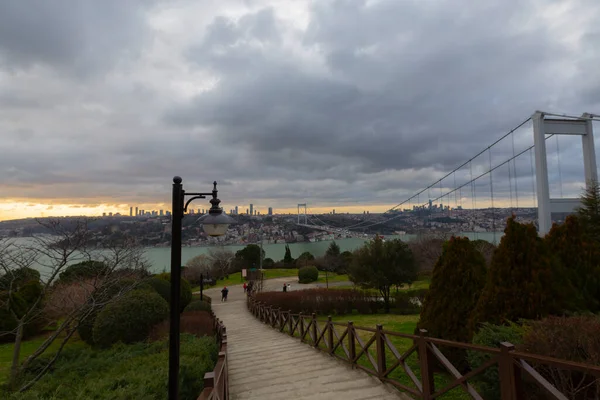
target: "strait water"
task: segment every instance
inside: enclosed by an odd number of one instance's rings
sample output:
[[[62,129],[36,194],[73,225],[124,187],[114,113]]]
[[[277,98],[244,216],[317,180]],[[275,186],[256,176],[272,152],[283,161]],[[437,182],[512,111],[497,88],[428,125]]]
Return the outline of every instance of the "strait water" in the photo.
[[[149,263],[151,272],[156,273],[169,270],[170,266],[170,247],[151,247],[144,250],[146,259]],[[307,251],[317,257],[323,256],[332,241],[321,241],[319,242],[313,242],[289,243],[291,253],[294,258]],[[182,265],[192,258],[198,255],[204,254],[208,255],[211,250],[219,247],[217,246],[199,246],[195,247],[182,247]],[[279,243],[275,244],[264,244],[265,258],[271,258],[276,261],[283,259],[285,252],[285,243]],[[462,232],[461,235],[466,236],[473,240],[480,239],[498,243],[504,232],[498,232],[495,234],[492,232]],[[339,246],[341,251],[352,251],[357,249],[363,245],[366,239],[352,238],[337,239],[336,242]],[[397,238],[406,241],[412,241],[418,236],[407,234],[403,235],[385,236],[390,239]],[[233,253],[245,247],[245,245],[228,245],[223,247]],[[30,238],[20,238],[15,240],[18,243],[32,242]],[[43,268],[40,267],[40,272],[44,273]],[[76,262],[81,260],[73,260]]]

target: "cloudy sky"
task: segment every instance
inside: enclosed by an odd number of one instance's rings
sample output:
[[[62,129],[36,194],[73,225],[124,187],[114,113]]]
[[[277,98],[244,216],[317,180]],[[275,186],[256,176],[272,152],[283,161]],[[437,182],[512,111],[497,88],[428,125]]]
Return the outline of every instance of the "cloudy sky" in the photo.
[[[220,196],[226,209],[253,203],[261,208],[294,209],[297,203],[307,202],[312,210],[382,210],[401,201],[465,161],[538,110],[579,115],[584,112],[600,114],[600,2],[596,0],[312,0],[2,0],[0,6],[0,219],[57,214],[91,214],[128,209],[129,205],[147,208],[170,208],[170,184],[174,175],[181,175],[188,190],[209,190],[212,180],[220,181]],[[568,137],[559,139],[561,169],[549,160],[554,191],[578,193],[583,178],[580,141]],[[516,162],[520,198],[531,197],[529,159],[526,154]],[[514,195],[507,166],[494,174],[498,196]],[[512,138],[494,149],[493,163],[512,153]],[[517,151],[532,142],[528,123],[515,139]],[[485,154],[472,165],[476,171],[489,165]],[[558,149],[553,139],[548,141],[549,153]],[[452,186],[451,177],[443,183],[444,188]]]

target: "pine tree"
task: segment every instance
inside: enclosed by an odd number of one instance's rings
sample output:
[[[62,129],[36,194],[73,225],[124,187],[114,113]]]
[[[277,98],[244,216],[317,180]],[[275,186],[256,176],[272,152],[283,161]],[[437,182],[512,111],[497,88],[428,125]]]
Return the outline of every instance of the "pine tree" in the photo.
[[[430,336],[461,342],[470,342],[471,336],[468,326],[468,321],[471,314],[476,305],[486,280],[486,262],[483,256],[468,238],[453,237],[444,244],[442,253],[434,267],[431,283],[421,313],[418,328],[427,329]],[[459,349],[443,349],[444,353],[457,368],[462,369],[466,366],[464,351]]]
[[[494,253],[488,273],[487,281],[470,321],[470,329],[477,330],[479,323],[488,322],[494,324],[503,324],[509,321],[517,321],[522,318],[527,319],[538,319],[547,315],[561,313],[567,297],[573,294],[569,282],[561,273],[561,268],[560,264],[539,236],[533,224],[523,224],[516,222],[514,216],[508,219],[504,235],[497,249]]]
[[[581,205],[577,210],[578,216],[585,230],[587,235],[591,236],[594,240],[600,240],[600,184],[595,180],[588,183],[588,185],[581,197]]]
[[[572,215],[567,217],[562,225],[555,224],[544,239],[550,249],[558,258],[575,291],[573,304],[565,304],[566,309],[586,309],[593,312],[600,311],[600,243],[589,236],[584,229],[579,217]]]
[[[286,244],[285,249],[285,254],[283,260],[284,264],[290,265],[291,264],[295,261],[294,260],[291,255],[291,251],[289,247],[290,246]]]

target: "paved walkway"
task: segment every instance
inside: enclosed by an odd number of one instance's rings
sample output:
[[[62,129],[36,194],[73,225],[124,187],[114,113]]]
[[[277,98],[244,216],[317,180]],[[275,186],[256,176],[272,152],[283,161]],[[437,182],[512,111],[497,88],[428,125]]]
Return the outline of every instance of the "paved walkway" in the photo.
[[[377,399],[381,400],[408,399],[394,389],[382,384],[375,378],[359,370],[353,370],[350,366],[319,351],[262,323],[247,310],[243,289],[239,286],[231,286],[227,303],[220,303],[220,287],[207,290],[207,294],[212,297],[214,313],[226,324],[228,339],[229,377],[231,400],[257,399],[266,400],[308,399],[323,400],[356,400]]]

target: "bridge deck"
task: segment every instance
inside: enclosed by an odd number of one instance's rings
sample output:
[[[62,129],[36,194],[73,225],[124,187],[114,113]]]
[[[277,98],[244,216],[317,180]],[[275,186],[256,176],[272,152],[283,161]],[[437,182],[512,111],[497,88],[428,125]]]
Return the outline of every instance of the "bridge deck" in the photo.
[[[213,299],[213,311],[226,324],[228,339],[229,377],[231,400],[260,399],[265,400],[278,399],[331,399],[354,400],[371,399],[376,400],[409,399],[395,390],[382,384],[375,378],[359,370],[354,370],[349,366],[295,339],[281,333],[263,324],[247,311],[243,289],[238,286],[231,286],[227,303],[220,303],[220,288],[206,291]]]

